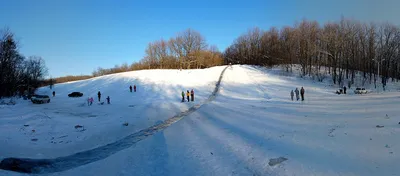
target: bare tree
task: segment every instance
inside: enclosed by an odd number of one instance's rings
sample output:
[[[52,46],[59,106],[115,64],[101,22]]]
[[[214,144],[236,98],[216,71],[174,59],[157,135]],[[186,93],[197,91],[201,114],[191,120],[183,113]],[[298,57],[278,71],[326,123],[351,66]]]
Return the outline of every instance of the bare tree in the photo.
[[[285,64],[286,71],[290,71],[291,64],[299,64],[303,75],[316,76],[320,81],[327,74],[331,75],[334,84],[341,86],[345,85],[346,78],[348,87],[355,83],[355,76],[357,72],[363,72],[362,84],[369,78],[370,84],[373,76],[376,85],[376,78],[381,77],[383,87],[391,76],[392,81],[400,79],[400,27],[390,24],[368,24],[353,20],[349,20],[342,18],[339,22],[327,23],[321,28],[317,22],[304,20],[292,27],[284,27],[279,31],[274,28],[264,32],[256,28],[243,35],[239,36],[225,51],[223,55],[225,62],[265,65]],[[378,61],[380,73],[377,73],[378,67]],[[326,69],[320,70],[323,65]],[[261,39],[257,38],[261,35]]]

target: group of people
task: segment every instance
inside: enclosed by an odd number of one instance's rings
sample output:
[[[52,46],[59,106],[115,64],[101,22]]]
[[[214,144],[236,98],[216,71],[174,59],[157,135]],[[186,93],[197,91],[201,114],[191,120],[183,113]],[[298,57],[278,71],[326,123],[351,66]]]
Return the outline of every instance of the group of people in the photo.
[[[92,105],[94,100],[93,101],[93,97],[89,97],[87,100],[88,106],[91,106]],[[131,93],[133,89],[134,92],[136,92],[136,85],[132,86],[134,87],[131,86],[129,87],[130,91]],[[99,90],[97,94],[98,96],[98,101],[101,102],[101,93]],[[108,95],[106,99],[108,105],[109,103],[110,105],[110,98]],[[55,93],[56,92],[53,92],[53,97]]]
[[[296,100],[298,101],[300,99],[299,94],[301,95],[301,101],[304,101],[304,97],[305,91],[303,87],[301,87],[300,92],[297,87],[294,92],[293,89],[290,94],[291,95],[291,99],[293,102],[294,98],[294,95],[296,95]]]
[[[189,91],[188,89],[186,93],[187,99],[188,103],[189,102],[191,101],[189,100],[194,101],[194,90],[192,89],[189,93]],[[186,101],[185,100],[185,93],[183,90],[181,94],[182,96],[182,102]]]
[[[192,89],[191,91],[187,90],[187,92],[182,91],[182,102],[185,102],[185,94],[187,98],[187,102],[194,101],[194,90]],[[94,101],[93,97],[89,97],[87,100],[88,106],[91,106],[92,105]],[[132,92],[132,88],[135,93],[136,91],[136,85],[132,86],[134,87],[130,86],[129,88],[131,93]],[[98,101],[101,102],[101,93],[102,92],[98,91]],[[106,99],[108,105],[109,103],[110,105],[110,98],[108,95]]]
[[[88,106],[91,106],[92,105],[94,100],[93,101],[93,97],[89,97],[87,100],[88,104]],[[136,91],[136,85],[132,86],[134,87],[130,86],[129,88],[131,93],[132,92],[132,88],[135,93]],[[101,93],[102,92],[98,91],[98,101],[101,102]],[[108,105],[109,103],[110,105],[110,98],[108,95],[106,99]]]
[[[87,100],[88,104],[88,106],[91,106],[92,105],[94,101],[93,97],[89,97]],[[98,100],[100,103],[101,99],[101,93],[99,90],[97,96],[98,94]],[[106,99],[108,105],[109,103],[110,105],[110,98],[108,95]]]
[[[136,85],[133,86],[134,92],[136,92]],[[129,87],[130,91],[131,93],[132,91],[132,86]]]

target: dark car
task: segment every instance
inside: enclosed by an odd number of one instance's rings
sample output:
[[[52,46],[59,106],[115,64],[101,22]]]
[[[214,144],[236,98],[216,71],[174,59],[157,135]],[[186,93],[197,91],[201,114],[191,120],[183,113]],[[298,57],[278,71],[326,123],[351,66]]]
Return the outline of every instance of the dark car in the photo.
[[[50,103],[50,97],[46,95],[34,95],[31,97],[31,101],[35,104],[37,104]]]
[[[73,92],[69,94],[68,93],[68,97],[82,97],[83,95],[83,93],[79,92]]]

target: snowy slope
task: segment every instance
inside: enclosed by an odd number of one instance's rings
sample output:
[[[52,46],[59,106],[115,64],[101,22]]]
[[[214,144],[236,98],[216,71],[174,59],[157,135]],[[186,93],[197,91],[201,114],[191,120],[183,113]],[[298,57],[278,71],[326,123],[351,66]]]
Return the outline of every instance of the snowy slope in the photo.
[[[105,159],[65,171],[48,175],[91,175],[95,173],[101,175],[306,175],[399,175],[400,171],[397,166],[400,159],[400,141],[398,135],[400,131],[400,121],[398,104],[400,103],[399,92],[395,91],[362,95],[336,95],[332,93],[338,88],[322,83],[290,76],[283,76],[278,69],[267,69],[249,66],[235,66],[226,70],[219,93],[214,101],[204,104],[201,108],[162,131],[141,141],[129,148],[121,151]],[[116,124],[110,128],[102,129],[103,137],[126,134],[120,124],[99,117],[96,121],[87,124],[105,123]],[[290,101],[289,90],[303,86],[306,90],[305,102]],[[35,157],[16,153],[3,147],[0,156]],[[12,122],[16,128],[24,124],[20,121],[15,121],[2,117],[1,129],[9,127],[5,123]],[[199,84],[197,89],[204,88],[203,101],[212,90],[213,85]],[[214,83],[222,67],[212,68],[215,73],[209,79],[210,84]],[[269,160],[282,157],[289,159],[272,167]],[[78,148],[82,145],[96,142],[85,139],[70,147]],[[211,71],[205,70],[197,70],[204,80]],[[22,175],[21,174],[0,170],[0,174]],[[179,101],[179,96],[164,99],[167,101]],[[80,123],[87,118],[80,118],[72,123],[64,122],[70,124]],[[2,132],[3,137],[19,137]],[[31,104],[16,105],[30,109]],[[124,113],[128,109],[117,109],[117,113]],[[170,111],[156,106],[157,111]],[[36,151],[49,150],[40,148],[44,145],[39,145]],[[104,109],[108,106],[99,106],[99,111]],[[181,89],[180,85],[170,85]],[[11,113],[16,114],[19,112],[8,110]],[[0,110],[5,113],[8,107]],[[149,99],[151,103],[157,96]],[[157,89],[148,89],[157,93]],[[125,107],[122,102],[118,107]],[[183,106],[180,102],[175,107]],[[90,128],[82,133],[89,133]],[[376,128],[381,124],[384,128]],[[107,132],[115,130],[115,134]],[[395,84],[388,86],[395,88]],[[114,109],[118,105],[112,105]],[[199,83],[203,81],[193,81]],[[79,132],[69,132],[74,134]]]
[[[198,70],[148,70],[122,73],[104,76],[82,81],[58,84],[53,89],[56,93],[56,97],[52,98],[50,104],[35,105],[28,101],[21,100],[14,106],[3,106],[0,110],[0,144],[0,158],[16,156],[34,158],[50,158],[68,155],[113,142],[130,134],[158,123],[205,100],[212,92],[220,73],[224,67],[215,67],[210,69]],[[196,101],[188,103],[181,103],[181,91],[189,90],[194,89]],[[104,102],[106,96],[110,96],[111,105],[97,105],[97,91],[101,91]],[[74,91],[80,91],[85,95],[80,98],[68,98],[68,94]],[[52,90],[46,87],[38,90],[39,93],[51,95]],[[88,107],[85,102],[88,97],[92,97],[96,100],[92,106]],[[129,92],[129,85],[137,85],[137,93]],[[75,130],[75,125],[84,125],[85,131]],[[123,126],[124,122],[129,122],[129,126]],[[31,139],[38,139],[32,142]]]

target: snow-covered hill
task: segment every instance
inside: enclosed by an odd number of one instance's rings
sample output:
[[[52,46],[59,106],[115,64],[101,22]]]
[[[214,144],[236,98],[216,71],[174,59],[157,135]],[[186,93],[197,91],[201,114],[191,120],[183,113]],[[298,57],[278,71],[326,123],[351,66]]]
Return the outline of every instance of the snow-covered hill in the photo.
[[[86,80],[60,84],[56,84],[52,91],[47,87],[40,89],[36,92],[50,96],[53,90],[57,93],[49,104],[33,104],[29,101],[19,100],[16,106],[3,106],[0,110],[1,117],[0,122],[0,157],[10,157],[15,156],[35,158],[50,158],[67,155],[97,147],[115,141],[133,133],[158,123],[176,114],[204,101],[210,95],[221,72],[224,67],[215,67],[210,69],[198,70],[146,70],[109,75]],[[189,102],[181,103],[181,91],[195,90],[195,102]],[[108,95],[111,101],[110,105],[98,105],[97,96],[99,90],[102,94],[102,103]],[[68,98],[68,94],[75,91],[83,92],[84,96],[80,98]],[[95,101],[92,106],[87,106],[87,97],[93,97]],[[137,85],[137,92],[132,93],[128,90],[130,85]],[[74,127],[78,125],[84,126],[85,131],[81,132]],[[127,122],[129,126],[122,126]],[[32,142],[31,139],[38,139]]]
[[[397,164],[400,159],[400,118],[399,113],[400,93],[393,89],[389,92],[358,95],[352,93],[345,95],[337,95],[333,93],[337,88],[318,82],[293,76],[285,76],[277,69],[268,69],[250,66],[235,66],[227,69],[222,79],[219,92],[215,100],[203,104],[213,90],[221,72],[226,67],[217,67],[201,70],[151,70],[110,75],[89,80],[56,85],[55,89],[57,94],[50,104],[37,105],[21,100],[14,106],[3,106],[0,110],[0,159],[8,157],[43,158],[55,158],[95,148],[116,141],[128,135],[147,128],[194,106],[201,105],[198,109],[164,130],[151,136],[147,136],[141,141],[106,158],[49,175],[242,175],[399,175]],[[89,95],[95,98],[98,90],[105,96],[111,96],[111,105],[80,106]],[[192,103],[180,103],[180,91],[194,88],[196,95],[196,101]],[[305,101],[291,101],[289,92],[297,87],[304,87],[306,92]],[[67,94],[73,91],[82,91],[86,96],[76,99],[67,98]],[[130,84],[138,85],[138,93],[130,93],[128,88]],[[21,175],[10,171],[0,171],[0,175]],[[74,130],[76,124],[85,125],[85,131]],[[288,159],[277,165],[275,159],[282,157]],[[47,87],[38,91],[45,93],[51,93]],[[389,83],[388,87],[396,88],[396,84]],[[128,122],[130,126],[123,126],[123,122]],[[34,138],[39,140],[30,141]]]

